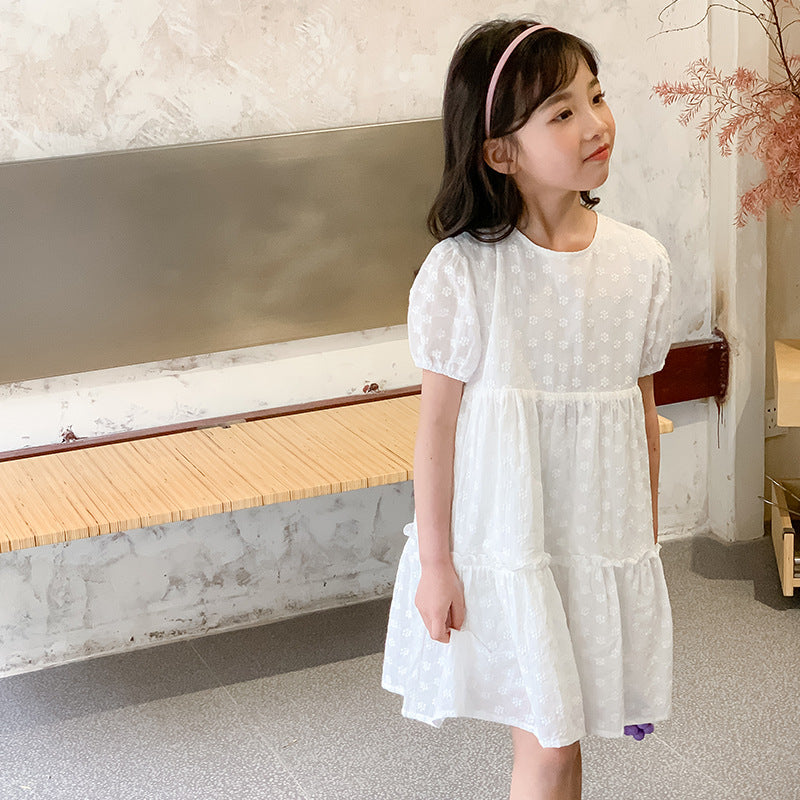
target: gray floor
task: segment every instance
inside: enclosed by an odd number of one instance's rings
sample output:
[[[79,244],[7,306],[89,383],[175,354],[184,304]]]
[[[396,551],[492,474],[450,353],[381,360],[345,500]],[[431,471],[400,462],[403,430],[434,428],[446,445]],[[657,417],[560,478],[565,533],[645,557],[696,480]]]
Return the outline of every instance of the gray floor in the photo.
[[[352,800],[506,800],[512,762],[507,728],[476,720],[450,720],[439,730],[400,717],[400,698],[379,688],[388,601],[377,601],[268,625],[22,675],[0,679],[0,797],[61,799],[198,798]],[[645,740],[584,738],[584,799],[800,800],[800,595],[786,599],[779,593],[770,539],[734,544],[698,537],[661,542],[675,624],[674,714]]]

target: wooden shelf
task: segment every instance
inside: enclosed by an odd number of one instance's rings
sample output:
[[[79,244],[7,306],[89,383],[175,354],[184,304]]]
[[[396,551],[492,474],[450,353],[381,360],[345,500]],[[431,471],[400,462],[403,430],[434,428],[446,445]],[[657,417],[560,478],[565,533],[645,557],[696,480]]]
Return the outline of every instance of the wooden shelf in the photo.
[[[773,374],[774,382],[774,391],[777,408],[777,425],[782,426],[800,426],[800,340],[794,339],[777,339],[774,341],[775,365]]]
[[[774,343],[775,363],[773,374],[773,381],[778,425],[792,427],[800,426],[800,339],[776,339]],[[771,531],[780,581],[784,596],[793,595],[795,588],[800,586],[800,578],[794,578],[794,562],[795,534],[790,515],[784,510],[788,508],[786,494],[782,487],[772,484],[772,500],[776,505],[771,506]]]

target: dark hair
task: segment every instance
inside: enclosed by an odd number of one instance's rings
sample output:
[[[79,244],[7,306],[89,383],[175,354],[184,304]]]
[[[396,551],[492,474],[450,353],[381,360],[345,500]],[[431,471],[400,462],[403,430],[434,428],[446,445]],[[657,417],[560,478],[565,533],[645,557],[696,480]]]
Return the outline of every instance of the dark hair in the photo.
[[[484,161],[483,146],[485,139],[485,102],[491,75],[504,50],[517,35],[537,21],[526,19],[496,20],[475,27],[462,38],[450,63],[444,94],[443,117],[445,159],[441,186],[428,216],[428,229],[439,241],[466,231],[482,242],[501,241],[513,231],[524,209],[524,201],[512,177],[492,170]],[[598,74],[598,57],[590,44],[571,34],[548,28],[532,33],[516,47],[499,76],[491,113],[491,139],[506,136],[520,129],[539,105],[551,95],[572,82],[582,59],[594,75]],[[580,193],[582,202],[590,209],[600,201],[585,191]]]

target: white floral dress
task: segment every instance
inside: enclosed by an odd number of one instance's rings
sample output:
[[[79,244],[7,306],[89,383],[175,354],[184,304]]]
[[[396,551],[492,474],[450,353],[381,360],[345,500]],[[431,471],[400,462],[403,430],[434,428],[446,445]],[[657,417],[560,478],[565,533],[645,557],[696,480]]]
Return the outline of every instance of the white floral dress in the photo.
[[[451,537],[453,563],[465,589],[466,619],[447,644],[432,640],[413,602],[420,575],[416,519],[404,528],[407,538],[398,568],[385,643],[382,687],[404,696],[402,715],[440,727],[445,718],[461,716],[497,721],[533,732],[544,747],[562,747],[588,734],[620,738],[625,725],[662,721],[670,715],[672,683],[672,616],[658,545],[654,545],[644,409],[637,379],[662,369],[671,341],[669,260],[663,245],[644,232],[599,215],[592,244],[578,252],[555,252],[538,246],[517,230],[498,244],[484,244],[465,234],[437,243],[423,264],[410,293],[407,333],[415,365],[465,382],[456,431]]]

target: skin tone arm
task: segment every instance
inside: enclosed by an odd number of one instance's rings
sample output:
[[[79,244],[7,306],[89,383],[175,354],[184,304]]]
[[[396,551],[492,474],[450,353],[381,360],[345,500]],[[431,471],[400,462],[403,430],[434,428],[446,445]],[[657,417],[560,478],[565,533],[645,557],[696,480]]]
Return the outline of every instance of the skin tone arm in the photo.
[[[451,555],[451,513],[453,493],[453,471],[456,423],[464,385],[461,381],[423,369],[421,404],[414,458],[414,489],[421,571],[421,576],[415,598],[415,604],[432,639],[446,643],[450,640],[450,628],[460,629],[465,615],[463,586],[455,570]]]
[[[658,540],[658,491],[660,456],[660,436],[658,418],[654,397],[653,376],[649,375],[639,378],[638,383],[642,394],[645,416],[645,426],[648,445],[649,467],[655,544]]]

